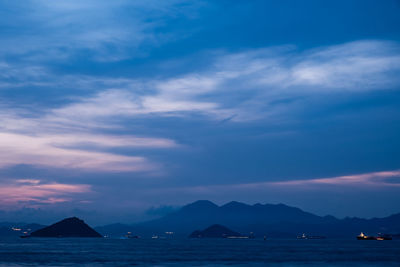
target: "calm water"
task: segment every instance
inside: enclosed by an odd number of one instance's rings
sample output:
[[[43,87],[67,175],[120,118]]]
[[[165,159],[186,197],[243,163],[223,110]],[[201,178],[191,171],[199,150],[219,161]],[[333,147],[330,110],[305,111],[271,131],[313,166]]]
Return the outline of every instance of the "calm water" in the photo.
[[[70,266],[79,264],[89,266],[114,266],[137,265],[162,266],[219,266],[223,265],[264,266],[317,266],[321,265],[328,266],[400,266],[400,240],[386,241],[329,240],[264,240],[196,239],[170,240],[162,239],[129,239],[125,240],[117,239],[14,239],[12,240],[0,240],[0,266],[31,266],[35,265],[56,266]]]

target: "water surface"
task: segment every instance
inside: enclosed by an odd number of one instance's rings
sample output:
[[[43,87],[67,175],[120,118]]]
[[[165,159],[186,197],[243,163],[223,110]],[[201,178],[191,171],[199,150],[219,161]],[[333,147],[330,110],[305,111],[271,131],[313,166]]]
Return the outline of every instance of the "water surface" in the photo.
[[[333,240],[268,240],[250,239],[246,240],[218,239],[83,239],[33,239],[18,239],[0,240],[0,266],[7,266],[71,266],[79,264],[89,266],[116,266],[137,265],[160,266],[221,266],[228,265],[265,266],[317,266],[321,265],[330,266],[400,266],[400,240],[383,241]]]

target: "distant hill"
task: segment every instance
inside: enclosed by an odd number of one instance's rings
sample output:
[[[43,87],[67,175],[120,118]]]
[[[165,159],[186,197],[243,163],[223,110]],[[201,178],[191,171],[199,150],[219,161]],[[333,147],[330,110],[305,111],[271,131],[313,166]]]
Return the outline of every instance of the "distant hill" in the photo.
[[[76,217],[72,217],[63,220],[47,227],[40,229],[31,233],[30,237],[103,237],[101,235],[89,226],[82,220]]]
[[[224,226],[218,224],[214,224],[203,230],[197,230],[190,234],[189,238],[218,238],[235,237],[239,237],[242,235],[239,233],[235,232],[228,228]]]
[[[114,224],[96,227],[96,232],[82,221],[76,218],[69,218],[79,226],[79,231],[74,234],[79,234],[82,229],[88,236],[101,236],[97,233],[114,237],[124,236],[127,232],[145,237],[155,235],[163,236],[167,232],[174,232],[174,236],[187,237],[195,230],[203,229],[215,224],[223,225],[245,235],[249,235],[252,231],[257,238],[265,235],[270,238],[294,238],[298,235],[304,233],[308,235],[324,236],[332,238],[353,238],[361,232],[371,235],[379,233],[400,234],[400,213],[383,218],[364,219],[360,218],[352,218],[338,219],[332,216],[318,216],[300,209],[282,204],[260,204],[250,205],[233,201],[221,206],[206,200],[200,200],[187,205],[176,211],[158,219],[130,225],[126,224]],[[34,224],[0,223],[0,237],[17,237],[27,231],[32,232],[45,226]],[[59,228],[50,235],[72,236],[72,232],[58,232]],[[73,223],[62,231],[73,231]],[[46,230],[47,233],[59,224],[55,224]]]
[[[400,233],[400,213],[384,218],[365,219],[355,218],[338,219],[332,216],[318,216],[300,209],[282,204],[260,204],[250,205],[233,201],[221,206],[219,206],[207,200],[200,200],[183,207],[177,211],[158,219],[132,225],[115,224],[96,228],[103,235],[120,236],[124,234],[128,231],[141,236],[161,235],[167,232],[174,232],[176,236],[186,237],[196,229],[203,229],[214,224],[220,224],[246,235],[253,231],[256,237],[266,236],[277,238],[295,238],[298,234],[305,233],[309,235],[321,235],[329,237],[345,237],[352,238],[357,235],[362,231],[366,233],[375,234],[379,232],[386,233]]]

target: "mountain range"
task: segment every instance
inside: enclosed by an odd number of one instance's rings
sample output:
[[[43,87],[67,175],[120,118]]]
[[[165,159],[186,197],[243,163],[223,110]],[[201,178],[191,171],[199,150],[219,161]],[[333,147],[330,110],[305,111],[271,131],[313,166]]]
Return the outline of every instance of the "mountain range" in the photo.
[[[182,207],[176,211],[154,220],[133,224],[124,224],[118,223],[95,227],[96,231],[105,236],[116,237],[124,236],[127,232],[144,237],[149,237],[153,235],[161,236],[168,232],[173,232],[176,237],[188,237],[194,230],[205,229],[211,225],[217,224],[222,225],[236,232],[247,235],[251,232],[257,237],[282,238],[294,238],[300,234],[304,233],[308,235],[325,236],[329,238],[353,238],[361,232],[373,235],[378,233],[395,234],[400,233],[400,213],[382,218],[364,219],[360,218],[349,218],[339,219],[332,216],[319,216],[300,209],[282,204],[258,204],[250,205],[234,201],[219,206],[210,201],[200,200]],[[28,229],[32,231],[45,227],[37,224],[19,224],[16,231],[16,224],[6,223],[0,223],[0,236],[17,236]]]
[[[174,232],[176,236],[187,236],[197,229],[203,229],[214,224],[219,224],[246,235],[253,231],[255,236],[261,237],[265,235],[274,238],[292,238],[302,233],[306,233],[310,235],[320,235],[335,238],[353,238],[361,232],[374,234],[379,233],[386,233],[393,234],[400,233],[400,213],[383,218],[364,219],[360,218],[351,218],[339,219],[332,216],[320,216],[307,212],[295,207],[291,207],[283,204],[258,204],[250,205],[243,203],[233,201],[221,206],[219,206],[210,201],[204,200],[200,200],[187,205],[176,211],[158,219],[131,225],[121,224],[113,224],[94,228],[99,232],[105,235],[116,236],[131,232],[137,235],[147,236],[154,235],[161,235],[166,232]]]

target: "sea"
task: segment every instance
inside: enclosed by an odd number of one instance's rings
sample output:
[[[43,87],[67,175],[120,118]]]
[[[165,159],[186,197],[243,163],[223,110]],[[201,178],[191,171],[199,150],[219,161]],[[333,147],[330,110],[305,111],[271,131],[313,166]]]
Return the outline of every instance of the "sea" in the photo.
[[[25,239],[8,239],[0,240],[0,266],[133,266],[137,265],[142,266],[400,266],[400,240],[377,241],[373,240],[341,240],[325,239],[321,240],[243,239],[149,239],[144,238],[136,239],[105,239],[54,238],[50,239],[38,238],[29,238]]]

